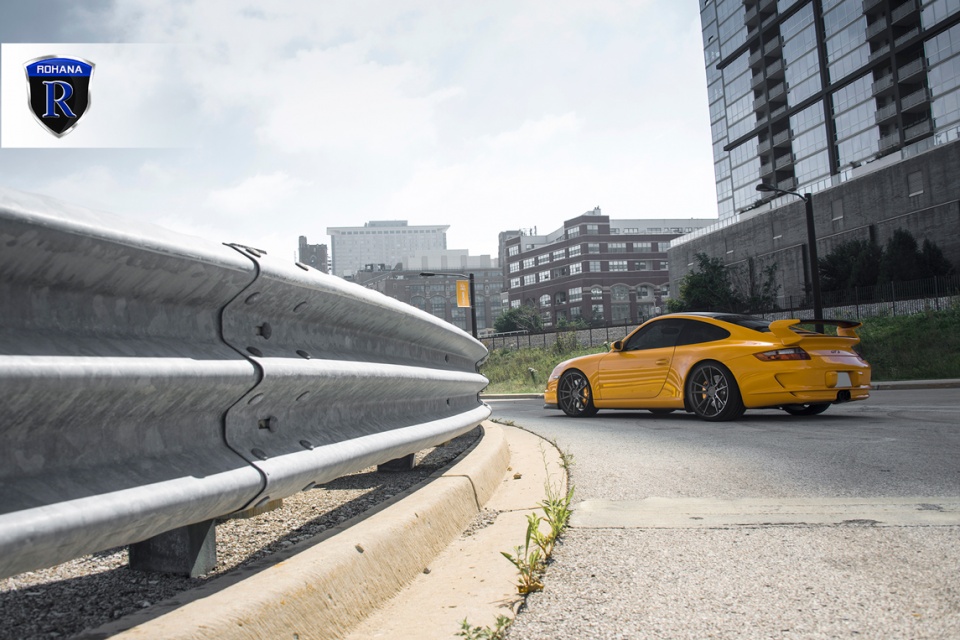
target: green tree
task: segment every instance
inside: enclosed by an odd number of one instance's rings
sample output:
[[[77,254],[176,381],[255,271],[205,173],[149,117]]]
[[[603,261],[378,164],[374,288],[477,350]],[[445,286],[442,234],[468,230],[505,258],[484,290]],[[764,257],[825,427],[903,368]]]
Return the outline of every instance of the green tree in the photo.
[[[580,317],[570,320],[562,317],[557,320],[557,329],[562,331],[567,330],[582,330],[590,328],[588,323]]]
[[[925,239],[922,245],[920,256],[921,277],[925,278],[939,276],[950,275],[954,273],[954,267],[945,256],[942,250],[928,239]]]
[[[727,269],[719,258],[711,258],[702,252],[696,254],[697,267],[682,278],[679,287],[679,297],[670,299],[668,303],[668,310],[672,312],[691,311],[739,311],[743,305],[743,301],[733,288]]]
[[[879,281],[883,282],[916,280],[921,277],[920,251],[916,240],[910,232],[903,229],[897,229],[886,243],[880,263]]]
[[[826,257],[819,259],[819,266],[821,281],[821,288],[825,291],[837,291],[856,287],[871,286],[878,282],[880,264],[883,252],[881,248],[871,241],[865,240],[852,240],[837,245]]]
[[[542,321],[540,315],[536,309],[530,306],[525,305],[520,307],[511,308],[504,311],[494,320],[494,330],[500,333],[525,330],[528,331],[540,331],[542,328]]]
[[[753,283],[746,298],[746,305],[749,312],[754,313],[761,313],[778,310],[779,308],[777,301],[780,286],[777,280],[778,263],[774,263],[769,265],[762,270],[763,280],[759,283]]]

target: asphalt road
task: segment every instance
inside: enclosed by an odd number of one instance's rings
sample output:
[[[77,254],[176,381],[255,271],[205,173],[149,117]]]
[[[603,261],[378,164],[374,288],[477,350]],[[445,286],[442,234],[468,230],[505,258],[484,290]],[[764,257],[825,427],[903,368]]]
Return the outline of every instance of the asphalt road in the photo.
[[[576,509],[572,523],[547,572],[545,592],[531,596],[510,632],[509,638],[830,638],[960,638],[960,393],[955,389],[874,391],[868,401],[835,406],[820,416],[795,417],[779,411],[750,411],[733,423],[706,423],[685,412],[658,417],[646,412],[602,412],[590,419],[573,419],[543,408],[540,400],[490,400],[495,419],[509,421],[554,441],[575,459],[571,474]]]

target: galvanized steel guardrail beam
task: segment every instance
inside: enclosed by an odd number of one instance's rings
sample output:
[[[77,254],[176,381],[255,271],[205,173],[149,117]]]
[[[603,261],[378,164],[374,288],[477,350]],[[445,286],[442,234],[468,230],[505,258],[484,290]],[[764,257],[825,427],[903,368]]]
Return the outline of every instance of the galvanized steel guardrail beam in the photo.
[[[490,415],[489,407],[478,400],[487,380],[476,371],[487,350],[464,332],[409,305],[297,264],[287,264],[250,247],[217,244],[129,222],[38,196],[0,189],[0,577],[55,564],[87,553],[143,541],[161,533],[276,500],[350,472],[405,456],[463,434]]]

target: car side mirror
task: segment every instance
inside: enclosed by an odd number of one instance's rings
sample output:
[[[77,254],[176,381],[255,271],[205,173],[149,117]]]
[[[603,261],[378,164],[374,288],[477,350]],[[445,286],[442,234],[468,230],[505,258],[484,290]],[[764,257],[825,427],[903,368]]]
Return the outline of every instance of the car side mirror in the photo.
[[[611,351],[622,351],[623,347],[623,341],[621,340],[616,340],[611,346]]]

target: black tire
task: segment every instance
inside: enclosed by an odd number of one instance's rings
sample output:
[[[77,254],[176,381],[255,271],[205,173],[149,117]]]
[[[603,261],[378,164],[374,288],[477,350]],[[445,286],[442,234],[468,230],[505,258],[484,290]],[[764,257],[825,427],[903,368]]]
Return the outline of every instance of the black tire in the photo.
[[[821,404],[809,404],[784,406],[782,409],[791,415],[798,416],[809,416],[821,414],[827,410],[831,404],[827,403],[823,403]]]
[[[676,410],[674,409],[656,408],[658,409],[649,409],[650,412],[655,415],[667,415],[672,413]]]
[[[685,390],[690,406],[699,418],[709,421],[725,421],[734,420],[742,416],[745,410],[736,380],[730,371],[720,363],[710,361],[700,363],[693,368],[687,378]]]
[[[559,381],[557,389],[557,397],[558,405],[565,414],[572,417],[589,417],[595,415],[598,411],[593,402],[591,387],[585,375],[581,371],[573,370],[565,373]]]

